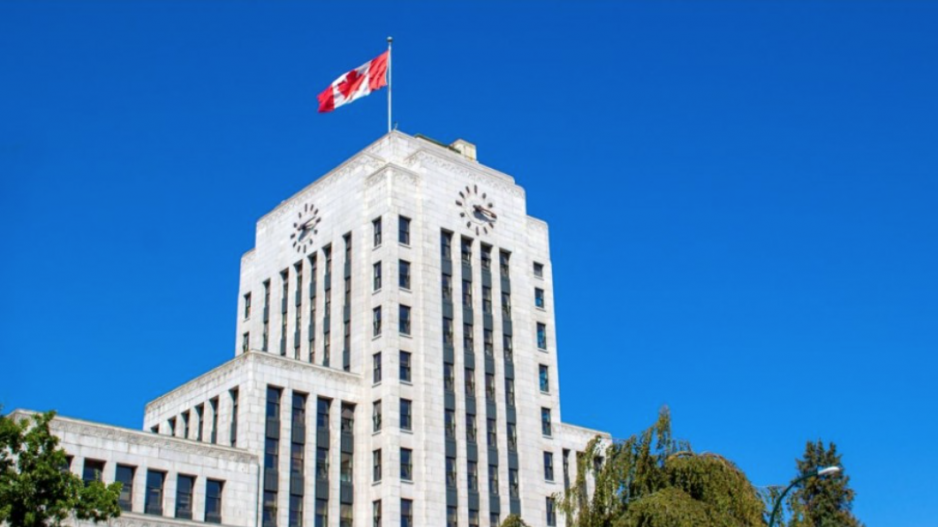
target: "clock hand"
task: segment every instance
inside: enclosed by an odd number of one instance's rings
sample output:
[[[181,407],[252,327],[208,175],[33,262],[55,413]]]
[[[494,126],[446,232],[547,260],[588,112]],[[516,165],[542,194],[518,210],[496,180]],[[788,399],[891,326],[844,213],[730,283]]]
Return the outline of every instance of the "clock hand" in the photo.
[[[482,213],[487,216],[491,217],[492,219],[496,219],[497,215],[492,211],[480,205],[475,205],[474,208],[477,211]]]

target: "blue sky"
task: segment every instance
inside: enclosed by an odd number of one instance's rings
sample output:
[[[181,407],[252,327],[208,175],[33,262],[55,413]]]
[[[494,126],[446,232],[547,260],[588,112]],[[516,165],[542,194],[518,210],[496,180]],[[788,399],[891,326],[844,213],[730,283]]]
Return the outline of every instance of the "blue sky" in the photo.
[[[582,2],[576,3],[106,2],[0,3],[0,220],[4,226],[0,403],[139,428],[144,403],[233,356],[239,255],[253,246],[254,222],[284,199],[385,133],[384,93],[324,115],[316,114],[316,95],[338,75],[378,55],[394,35],[395,118],[401,130],[450,141],[460,137],[477,143],[481,162],[513,175],[527,191],[529,213],[550,222],[564,420],[627,436],[649,426],[664,403],[672,409],[676,435],[735,460],[758,486],[787,483],[807,440],[836,441],[857,494],[854,512],[869,526],[932,526],[938,513],[935,403],[938,341],[938,4],[926,2]]]

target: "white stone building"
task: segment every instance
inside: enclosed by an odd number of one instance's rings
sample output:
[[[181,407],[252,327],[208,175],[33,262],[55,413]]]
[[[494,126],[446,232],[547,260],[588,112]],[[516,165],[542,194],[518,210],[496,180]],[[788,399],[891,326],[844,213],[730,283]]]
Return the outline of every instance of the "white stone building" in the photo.
[[[575,453],[600,432],[561,423],[551,264],[546,223],[527,215],[524,190],[509,176],[476,162],[475,146],[460,140],[449,146],[393,131],[276,207],[256,223],[256,246],[242,257],[235,358],[146,405],[143,432],[63,418],[53,421],[76,473],[111,481],[131,481],[124,493],[122,525],[185,525],[204,521],[236,526],[494,526],[513,512],[533,526],[564,525],[551,497],[576,477]]]

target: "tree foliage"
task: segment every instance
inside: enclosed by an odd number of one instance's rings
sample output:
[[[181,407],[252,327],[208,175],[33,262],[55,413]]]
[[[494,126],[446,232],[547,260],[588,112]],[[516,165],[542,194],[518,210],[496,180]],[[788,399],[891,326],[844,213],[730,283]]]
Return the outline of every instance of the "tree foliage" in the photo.
[[[519,515],[511,514],[503,521],[500,527],[529,527],[521,518]]]
[[[50,432],[49,423],[54,418],[55,412],[46,412],[18,422],[12,418],[0,414],[0,525],[5,522],[14,527],[48,527],[60,525],[72,515],[79,520],[90,520],[94,523],[121,515],[118,500],[121,484],[117,482],[107,486],[98,481],[85,484],[80,478],[63,468],[67,466],[66,452],[58,447],[58,438]]]
[[[809,478],[794,487],[788,499],[788,505],[791,512],[789,527],[862,527],[862,523],[852,514],[851,509],[855,493],[849,486],[849,478],[844,471],[840,455],[832,441],[827,448],[821,440],[814,443],[807,441],[804,456],[796,461],[797,474],[803,474],[821,467],[840,466],[842,471],[831,476]]]
[[[744,527],[764,525],[764,505],[761,497],[742,472],[731,462],[716,454],[694,454],[689,443],[672,439],[669,411],[663,408],[655,425],[627,439],[609,444],[597,438],[590,442],[582,455],[578,455],[576,481],[561,497],[560,508],[566,514],[570,527]]]

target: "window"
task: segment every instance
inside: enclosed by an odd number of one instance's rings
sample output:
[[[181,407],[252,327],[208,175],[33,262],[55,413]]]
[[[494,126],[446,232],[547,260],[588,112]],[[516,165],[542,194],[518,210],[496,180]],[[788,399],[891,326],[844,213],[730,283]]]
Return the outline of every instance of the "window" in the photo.
[[[541,309],[545,308],[545,303],[544,290],[540,288],[535,288],[535,303],[536,307]]]
[[[493,418],[487,418],[487,446],[493,449],[497,449],[497,443],[496,420]]]
[[[491,270],[491,257],[492,247],[485,244],[481,244],[481,266],[483,270]]]
[[[446,439],[455,441],[456,437],[455,411],[451,409],[445,409],[445,435]]]
[[[192,519],[192,503],[193,491],[195,483],[195,476],[179,475],[177,478],[176,503],[175,517],[183,519]]]
[[[249,336],[249,332],[245,332],[242,336],[242,353],[245,353],[249,351],[249,344],[250,340]]]
[[[446,527],[458,527],[458,511],[457,507],[453,506],[448,506],[447,509]]]
[[[547,350],[547,342],[546,325],[542,323],[537,323],[537,345],[539,349],[543,350]]]
[[[329,399],[319,398],[317,400],[317,428],[322,429],[328,429],[330,425],[329,426],[330,405],[331,401]]]
[[[467,467],[468,477],[468,490],[471,492],[478,492],[478,465],[476,461],[468,461]]]
[[[83,468],[82,479],[86,485],[94,481],[102,481],[102,477],[105,466],[105,462],[91,459],[85,459]]]
[[[399,287],[406,290],[409,290],[411,285],[411,277],[410,273],[411,265],[409,261],[403,260],[399,260]]]
[[[515,397],[514,380],[510,378],[505,378],[506,402],[506,406],[515,406]]]
[[[373,527],[381,527],[382,523],[382,503],[380,499],[373,501]]]
[[[444,363],[444,388],[446,392],[453,393],[455,392],[455,375],[454,366],[448,363]]]
[[[236,388],[228,391],[232,401],[231,414],[231,424],[229,432],[229,440],[232,447],[237,447],[238,424],[239,402],[239,390]]]
[[[341,418],[340,429],[343,434],[354,434],[354,417],[355,405],[350,403],[342,403],[341,408]]]
[[[400,479],[407,481],[412,481],[412,449],[401,448],[400,455]]]
[[[409,499],[401,499],[401,516],[400,527],[413,527],[413,501]]]
[[[507,423],[508,447],[510,451],[517,451],[517,432],[516,423]]]
[[[377,432],[381,430],[382,422],[382,406],[380,398],[379,400],[373,402],[373,418],[372,416],[373,424],[373,432]]]
[[[382,381],[382,357],[380,352],[373,354],[373,383],[376,384]]]
[[[498,527],[501,525],[500,520],[500,514],[498,513],[490,513],[490,526],[493,527]]]
[[[479,514],[478,510],[469,509],[468,526],[470,527],[479,527]]]
[[[463,265],[471,266],[472,248],[472,240],[468,238],[463,237],[461,240],[461,260]]]
[[[412,430],[412,401],[407,399],[400,399],[400,428],[403,430]]]
[[[454,338],[453,322],[452,318],[444,317],[443,320],[443,342],[444,346],[453,346],[453,342]]]
[[[471,414],[466,414],[466,437],[468,442],[475,443],[477,436],[476,426],[475,415]]]
[[[329,478],[329,448],[319,447],[317,449],[317,470],[316,474],[317,480],[327,482]]]
[[[452,297],[452,277],[447,274],[442,274],[442,297],[444,301],[451,301]]]
[[[485,355],[490,357],[494,356],[494,352],[493,333],[491,329],[483,329],[484,351]]]
[[[340,459],[340,481],[346,483],[351,483],[352,481],[353,467],[352,454],[348,452],[342,452]]]
[[[219,403],[217,396],[209,401],[212,414],[212,418],[210,436],[210,444],[217,444],[218,417]]]
[[[289,468],[291,477],[296,476],[302,476],[304,471],[304,457],[305,445],[298,443],[290,443],[290,464]]]
[[[448,488],[455,489],[457,486],[457,480],[456,461],[455,457],[446,457],[446,484]]]
[[[206,483],[205,512],[205,522],[218,524],[222,523],[222,493],[224,482],[217,480],[208,479]]]
[[[133,466],[122,465],[118,464],[116,470],[115,481],[123,484],[119,496],[119,505],[122,511],[132,511],[133,493],[133,482],[135,470]]]
[[[262,527],[276,527],[277,523],[277,494],[274,492],[264,492],[263,499]]]
[[[279,442],[277,439],[265,438],[265,447],[264,464],[265,472],[269,471],[272,473],[276,472],[279,464]]]
[[[509,484],[510,498],[515,499],[519,498],[519,477],[517,469],[509,469]]]
[[[489,492],[491,495],[498,496],[499,494],[499,482],[498,465],[489,465],[488,472],[488,480]]]
[[[373,246],[378,248],[381,244],[382,240],[382,220],[380,217],[372,221],[373,227]]]
[[[401,351],[400,355],[399,376],[401,381],[407,382],[411,382],[411,352]]]
[[[544,470],[544,476],[545,480],[552,481],[554,480],[553,452],[543,452]]]
[[[270,280],[263,281],[264,293],[264,303],[262,345],[262,351],[268,351],[269,331],[269,320],[268,316],[270,303]]]
[[[564,489],[568,490],[570,485],[569,476],[569,455],[570,451],[567,449],[563,449],[562,454],[562,466],[564,482]]]
[[[167,420],[169,431],[169,435],[174,436],[176,435],[176,419],[177,418],[173,417]]]
[[[553,497],[546,497],[546,521],[548,527],[556,527],[556,515],[555,502]]]
[[[326,527],[328,523],[328,500],[324,499],[317,499],[315,507],[315,527]]]
[[[373,291],[377,291],[381,289],[382,285],[382,265],[380,261],[373,264]]]
[[[189,411],[185,411],[181,413],[181,418],[183,425],[183,439],[190,439],[191,428],[191,424],[190,415]]]
[[[475,393],[475,379],[474,370],[466,367],[464,377],[465,393],[467,397],[474,397]]]
[[[353,509],[351,504],[340,503],[340,520],[339,527],[352,527],[353,523]]]
[[[472,282],[468,280],[462,280],[462,302],[465,307],[472,307]]]
[[[504,318],[511,318],[511,297],[509,292],[502,292],[501,295],[502,312]]]
[[[403,216],[399,216],[399,241],[401,244],[408,245],[410,244],[410,226],[411,220],[408,218]]]
[[[490,315],[492,314],[492,290],[490,286],[483,286],[482,288],[483,314]]]
[[[446,231],[442,231],[440,241],[441,239],[441,259],[446,260],[450,260],[452,257],[451,251],[452,239],[452,233]]]
[[[200,404],[196,406],[196,412],[198,424],[197,425],[197,441],[203,441],[204,415],[204,404]]]
[[[163,485],[165,476],[164,472],[149,470],[147,471],[145,504],[145,514],[162,515],[163,489]]]
[[[541,418],[542,434],[546,436],[551,436],[551,410],[548,408],[541,408]]]
[[[399,305],[399,332],[404,335],[411,335],[411,307],[404,305]]]
[[[502,250],[500,253],[500,272],[502,277],[505,278],[509,276],[509,268],[510,252]]]
[[[289,497],[288,526],[291,527],[301,527],[303,520],[303,497],[301,496],[291,494]]]
[[[376,337],[380,336],[381,332],[381,306],[373,308],[373,336]]]
[[[540,391],[545,393],[549,393],[549,373],[548,366],[541,364],[539,367],[539,379]]]
[[[513,340],[511,335],[503,334],[503,348],[506,362],[513,362]]]
[[[244,319],[249,319],[251,312],[251,293],[246,293],[243,298],[244,298]]]
[[[377,482],[381,481],[382,477],[382,456],[381,449],[377,449],[372,452],[373,468],[373,482]]]
[[[543,278],[544,265],[542,263],[534,262],[533,264],[533,268],[534,276],[538,278]]]
[[[474,352],[473,324],[464,324],[463,335],[463,345],[464,351],[469,352]]]
[[[495,402],[495,378],[494,374],[486,373],[485,375],[485,379],[486,399],[490,402]]]

